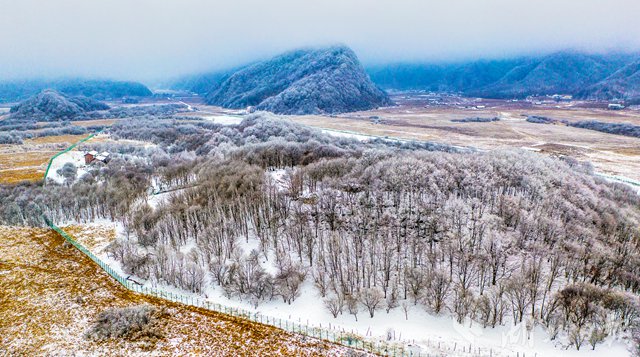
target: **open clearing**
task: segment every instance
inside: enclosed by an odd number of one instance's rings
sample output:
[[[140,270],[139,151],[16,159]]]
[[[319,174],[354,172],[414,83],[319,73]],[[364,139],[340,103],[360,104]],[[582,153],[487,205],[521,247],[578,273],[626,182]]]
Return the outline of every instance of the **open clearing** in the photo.
[[[81,135],[70,135],[50,136],[24,140],[24,144],[8,144],[0,145],[0,184],[13,184],[25,181],[29,181],[34,182],[43,179],[48,163],[53,156],[71,145],[80,141],[90,134],[83,134]],[[109,135],[99,134],[90,141],[94,143],[113,143],[133,146],[148,147],[155,146],[152,143],[133,140],[112,140]],[[82,161],[82,150],[76,148],[67,155],[75,156],[76,160],[67,160],[74,161],[77,166],[84,164]],[[50,176],[56,176],[55,167],[51,167],[53,171],[49,172]],[[65,162],[61,162],[59,168]]]
[[[288,333],[278,329],[216,313],[188,307],[132,293],[119,285],[96,265],[74,248],[65,244],[63,238],[48,229],[0,226],[0,315],[0,355],[226,355],[230,356],[253,355],[348,355],[352,351],[319,341]],[[132,306],[141,304],[150,305],[164,311],[159,327],[162,338],[134,340],[112,339],[97,343],[85,339],[83,335],[99,312],[107,308]]]

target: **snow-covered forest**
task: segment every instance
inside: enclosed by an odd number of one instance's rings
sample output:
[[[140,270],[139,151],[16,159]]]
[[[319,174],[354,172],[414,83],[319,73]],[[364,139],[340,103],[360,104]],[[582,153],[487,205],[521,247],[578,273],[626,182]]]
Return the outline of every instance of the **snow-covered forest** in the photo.
[[[278,298],[288,304],[300,296],[302,284],[311,282],[331,315],[351,315],[357,320],[416,305],[434,315],[447,315],[459,322],[472,321],[489,328],[527,321],[545,328],[551,338],[576,349],[595,348],[610,335],[637,336],[640,282],[640,197],[624,185],[608,183],[592,175],[590,165],[521,151],[478,152],[452,148],[445,145],[356,140],[336,137],[263,114],[255,114],[236,126],[224,126],[204,121],[181,123],[168,120],[134,120],[117,124],[109,130],[112,137],[153,142],[156,146],[144,148],[100,143],[87,145],[117,153],[111,162],[63,185],[36,185],[0,186],[0,219],[3,224],[41,224],[39,214],[44,211],[55,220],[83,222],[103,218],[121,222],[127,234],[109,247],[109,253],[130,275],[202,294],[211,284],[222,288],[228,297],[247,300],[256,306]],[[151,201],[150,190],[178,189],[163,200]],[[245,249],[248,241],[258,241],[253,250]]]

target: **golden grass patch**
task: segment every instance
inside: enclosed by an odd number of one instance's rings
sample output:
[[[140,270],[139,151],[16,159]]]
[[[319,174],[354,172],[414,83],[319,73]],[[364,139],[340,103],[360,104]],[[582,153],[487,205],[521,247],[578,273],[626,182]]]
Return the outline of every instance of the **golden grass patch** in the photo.
[[[89,134],[83,134],[79,135],[67,135],[49,136],[39,137],[31,139],[24,140],[24,144],[68,144],[70,145],[79,141],[86,137]]]
[[[63,230],[72,236],[80,243],[95,254],[100,254],[104,249],[107,246],[116,239],[116,235],[115,224],[95,224],[93,225],[73,225],[62,227]]]
[[[86,127],[102,125],[105,126],[110,126],[122,120],[123,119],[97,119],[99,120],[94,120],[74,121],[70,123],[73,125]]]
[[[76,249],[64,243],[64,239],[50,229],[0,226],[0,326],[0,355],[154,355],[253,356],[272,355],[295,356],[346,355],[351,351],[335,345],[289,333],[272,327],[209,311],[190,307],[133,293],[118,284],[89,259]],[[160,332],[162,337],[156,340],[132,341],[120,339],[110,339],[103,342],[95,342],[85,339],[83,335],[100,312],[108,308],[141,305],[150,305],[165,311]]]
[[[29,181],[33,182],[44,179],[43,178],[44,171],[39,169],[29,168],[23,168],[25,169],[13,170],[6,170],[0,171],[0,184],[13,184],[25,181]]]
[[[46,167],[52,156],[56,154],[56,151],[16,151],[14,152],[0,152],[0,184],[11,184],[23,181],[37,181],[43,179]]]
[[[24,140],[22,144],[0,145],[0,184],[12,184],[24,181],[35,181],[42,180],[47,166],[51,158],[56,154],[67,147],[87,137],[84,133],[83,135],[72,135],[50,136]]]
[[[25,167],[37,167],[46,166],[52,156],[56,154],[56,151],[34,151],[30,152],[1,153],[0,154],[0,170],[24,168]]]

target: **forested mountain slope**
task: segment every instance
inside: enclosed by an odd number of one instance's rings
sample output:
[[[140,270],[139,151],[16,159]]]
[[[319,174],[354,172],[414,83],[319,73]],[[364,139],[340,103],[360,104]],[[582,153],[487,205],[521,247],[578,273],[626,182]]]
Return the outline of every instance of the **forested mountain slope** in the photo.
[[[640,103],[640,59],[620,69],[605,79],[583,90],[579,93],[579,97],[590,99],[617,99],[624,100],[630,104],[636,104]]]
[[[185,76],[171,82],[169,86],[171,90],[178,90],[191,92],[199,95],[204,96],[218,88],[222,82],[229,78],[236,70],[225,70],[214,72]]]
[[[573,52],[561,52],[539,57],[525,57],[508,60],[492,60],[447,64],[399,64],[368,67],[368,72],[375,83],[385,89],[447,91],[458,92],[472,96],[495,98],[522,98],[529,95],[568,94],[576,95],[603,81],[603,84],[614,82],[619,84],[623,82],[635,83],[633,77],[636,72],[632,64],[640,57],[636,54],[595,55]],[[598,92],[597,99],[612,99],[619,94],[612,91],[594,89],[587,92]],[[618,84],[618,89],[625,86]]]
[[[53,89],[65,94],[73,96],[82,96],[89,97],[100,100],[111,99],[115,99],[123,97],[141,97],[150,96],[152,93],[147,87],[140,83],[135,82],[104,80],[64,79],[62,80],[24,80],[4,81],[0,82],[0,102],[13,102],[23,100],[40,92],[45,89]]]
[[[101,110],[107,110],[111,108],[104,103],[85,97],[76,96],[74,97],[65,95],[53,90],[45,90],[11,108],[10,113],[10,120],[26,119],[34,121],[56,121],[73,119],[89,112]]]
[[[371,82],[353,51],[345,47],[339,46],[320,49],[309,49],[292,51],[273,58],[244,67],[230,73],[215,73],[197,78],[186,79],[177,84],[175,88],[187,87],[196,92],[204,92],[203,88],[207,86],[206,95],[206,103],[229,108],[244,108],[252,105],[257,109],[283,114],[303,114],[338,113],[370,109],[391,104],[388,96]]]

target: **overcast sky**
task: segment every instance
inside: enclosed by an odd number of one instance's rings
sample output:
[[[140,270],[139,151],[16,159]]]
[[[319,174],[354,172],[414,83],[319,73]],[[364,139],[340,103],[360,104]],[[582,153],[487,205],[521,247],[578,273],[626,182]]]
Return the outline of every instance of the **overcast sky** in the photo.
[[[567,49],[591,51],[640,51],[640,0],[290,0],[230,0],[226,1],[182,0],[0,0],[0,79],[42,76],[91,76],[141,80],[145,81],[237,65],[298,47],[342,43],[353,48],[365,64],[393,61],[443,61],[502,57]]]

